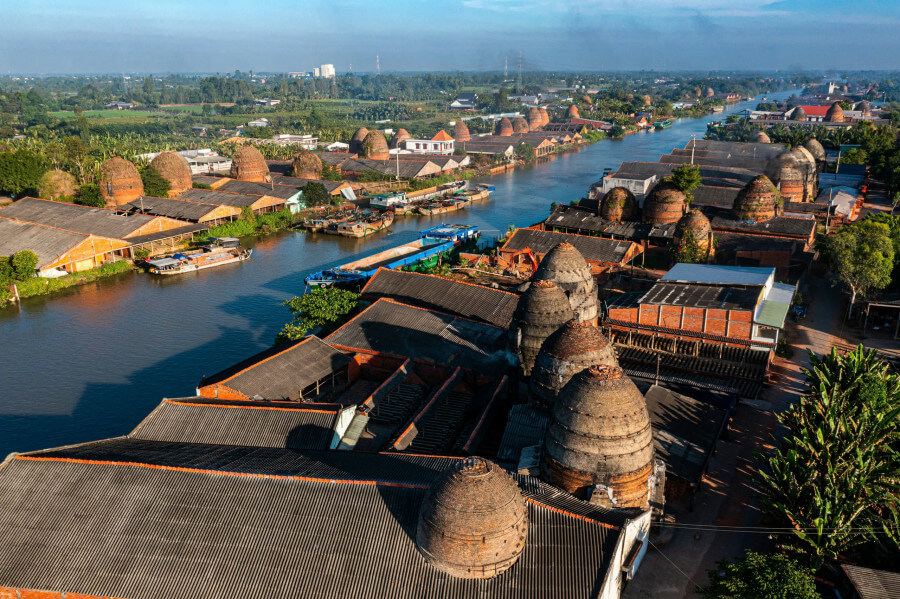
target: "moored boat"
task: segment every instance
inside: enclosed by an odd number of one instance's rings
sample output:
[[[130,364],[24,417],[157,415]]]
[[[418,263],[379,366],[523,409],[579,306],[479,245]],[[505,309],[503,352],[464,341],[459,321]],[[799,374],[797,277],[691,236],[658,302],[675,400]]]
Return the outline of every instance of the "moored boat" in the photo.
[[[420,232],[420,238],[414,241],[336,267],[311,274],[305,280],[308,287],[324,287],[359,288],[380,268],[396,269],[400,268],[411,269],[437,262],[442,258],[450,255],[456,246],[479,239],[479,231],[477,226],[463,225],[449,225],[443,224]]]
[[[371,215],[357,219],[353,219],[336,224],[334,231],[339,235],[347,237],[359,238],[371,235],[390,227],[393,222],[394,212],[384,212],[379,215],[371,216]],[[329,229],[325,232],[332,233],[333,231]]]
[[[672,126],[672,122],[667,120],[662,120],[664,121],[657,121],[655,124],[654,122],[654,126],[657,130],[661,130],[666,129]]]
[[[173,275],[186,273],[243,261],[249,259],[252,254],[252,249],[240,247],[239,241],[235,238],[219,238],[212,243],[203,247],[200,251],[195,252],[177,253],[165,257],[146,261],[149,273],[159,275]]]

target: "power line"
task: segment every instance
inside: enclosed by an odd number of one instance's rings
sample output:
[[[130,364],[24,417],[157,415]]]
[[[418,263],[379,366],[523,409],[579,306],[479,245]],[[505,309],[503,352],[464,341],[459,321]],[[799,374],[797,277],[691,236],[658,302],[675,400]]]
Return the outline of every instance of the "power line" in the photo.
[[[648,544],[660,555],[667,561],[683,576],[697,589],[702,588],[697,583],[676,564],[669,558],[663,553],[661,549],[657,547],[648,539]]]

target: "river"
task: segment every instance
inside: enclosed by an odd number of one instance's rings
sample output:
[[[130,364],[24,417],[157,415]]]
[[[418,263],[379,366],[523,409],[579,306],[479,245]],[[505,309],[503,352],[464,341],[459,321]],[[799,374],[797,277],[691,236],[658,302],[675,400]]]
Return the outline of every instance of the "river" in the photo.
[[[526,226],[546,218],[551,202],[564,203],[579,199],[607,167],[615,169],[622,161],[654,161],[675,147],[683,147],[693,134],[702,139],[708,121],[725,118],[720,113],[707,118],[678,120],[670,129],[633,134],[621,140],[601,141],[576,152],[490,178],[496,189],[491,200],[449,216],[399,218],[391,232],[365,241],[289,232],[254,240],[254,257],[248,262],[169,279],[133,273],[68,290],[55,296],[27,299],[0,312],[0,459],[12,451],[27,451],[126,434],[164,397],[190,396],[203,375],[210,375],[269,346],[290,312],[280,303],[302,292],[306,274],[418,238],[418,231],[443,221],[479,224],[486,237],[498,237],[509,225]],[[757,101],[739,104],[724,114],[755,106]],[[769,96],[788,97],[790,91]]]

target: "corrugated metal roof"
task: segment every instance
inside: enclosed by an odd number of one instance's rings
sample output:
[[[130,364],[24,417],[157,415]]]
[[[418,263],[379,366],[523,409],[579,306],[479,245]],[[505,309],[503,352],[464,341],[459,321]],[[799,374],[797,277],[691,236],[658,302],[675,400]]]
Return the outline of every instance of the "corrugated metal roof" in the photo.
[[[298,399],[301,391],[306,387],[347,365],[352,358],[346,354],[335,349],[315,336],[308,336],[300,341],[274,346],[240,362],[203,380],[200,384],[201,388],[215,384],[222,384],[248,397],[274,400],[285,399]]]
[[[744,288],[737,288],[724,285],[702,285],[676,282],[672,281],[662,281],[655,284],[640,300],[640,304],[693,307],[729,310],[738,309],[755,310],[761,292],[758,287]]]
[[[215,191],[203,189],[190,189],[181,193],[180,198],[182,200],[201,203],[239,207],[249,206],[260,200],[259,196],[242,194],[243,193],[228,193],[221,191]]]
[[[435,276],[381,268],[377,271],[362,291],[363,296],[375,300],[382,298],[389,298],[404,303],[455,314],[504,328],[508,328],[519,299],[518,295],[482,286],[454,281]]]
[[[258,200],[260,196],[268,196],[287,200],[297,195],[301,189],[288,185],[265,184],[255,182],[231,180],[226,183],[216,188],[216,192],[230,193],[235,193],[240,195],[255,196],[254,201]],[[223,200],[218,203],[225,203]]]
[[[197,599],[243,596],[292,599],[296,597],[475,598],[590,597],[599,592],[627,517],[581,502],[532,478],[516,477],[528,501],[529,531],[520,561],[504,574],[489,580],[456,579],[428,565],[416,549],[414,537],[425,486],[452,460],[347,452],[310,452],[308,457],[288,450],[252,450],[268,454],[259,475],[228,475],[210,467],[206,454],[238,454],[248,450],[194,445],[173,459],[167,444],[114,440],[35,456],[82,460],[78,462],[22,457],[8,461],[0,471],[0,585],[142,599]],[[323,477],[337,460],[362,473],[383,473],[384,484],[366,484],[370,477],[349,478],[346,471]],[[307,468],[284,468],[283,463],[305,461]],[[143,446],[139,453],[127,446]]]
[[[118,239],[122,239],[153,220],[154,216],[135,214],[123,214],[110,210],[26,197],[1,210],[0,217],[43,225],[85,234],[89,234]]]
[[[688,283],[728,285],[756,285],[761,286],[766,284],[770,277],[774,277],[775,267],[747,267],[735,266],[677,263],[660,279],[664,281],[674,281]]]
[[[779,216],[766,221],[756,222],[742,221],[732,218],[729,213],[723,212],[719,214],[708,213],[713,231],[734,231],[777,236],[789,236],[804,239],[809,238],[814,232],[818,223],[813,219]]]
[[[208,225],[195,223],[180,227],[143,235],[131,237],[126,240],[134,246],[184,235],[205,231],[209,229]]]
[[[32,250],[38,255],[38,268],[42,268],[86,239],[87,235],[34,224],[0,218],[0,256],[8,256],[23,250]]]
[[[644,393],[654,433],[654,444],[657,454],[666,462],[667,472],[691,482],[699,482],[709,455],[714,451],[718,437],[729,411],[690,397],[673,392],[657,385],[653,385]]]
[[[440,312],[414,307],[387,299],[380,299],[326,339],[332,345],[370,352],[383,353],[417,359],[429,359],[441,364],[483,371],[495,372],[508,366],[506,347],[506,331],[500,328],[476,322]]]
[[[900,595],[900,573],[871,569],[842,563],[841,567],[852,583],[861,599],[897,599]]]
[[[283,402],[248,402],[217,400],[198,397],[179,399],[165,399],[129,434],[130,438],[143,440],[298,449],[329,449],[334,435],[334,428],[340,407],[332,404],[309,405],[297,404],[287,405]]]
[[[587,261],[609,264],[620,264],[624,261],[628,251],[632,246],[632,242],[594,237],[528,229],[517,229],[502,248],[504,250],[520,251],[529,248],[537,254],[546,254],[558,244],[564,242],[568,242],[575,246]]]
[[[183,192],[181,199],[157,198],[145,196],[122,207],[121,210],[129,210],[142,211],[147,214],[159,215],[192,222],[196,222],[218,208],[218,204],[195,201],[187,201],[188,199]],[[187,194],[199,196],[201,194]]]
[[[516,404],[510,410],[509,415],[497,455],[498,459],[504,461],[518,463],[523,448],[542,444],[547,429],[549,425],[549,414],[536,409],[530,404]]]

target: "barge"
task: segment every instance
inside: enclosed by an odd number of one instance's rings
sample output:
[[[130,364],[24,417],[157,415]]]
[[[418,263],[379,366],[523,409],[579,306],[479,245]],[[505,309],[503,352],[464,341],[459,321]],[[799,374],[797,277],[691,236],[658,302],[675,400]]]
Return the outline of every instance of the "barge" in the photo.
[[[203,247],[199,252],[178,253],[162,258],[147,261],[148,273],[166,276],[194,272],[205,269],[245,261],[251,257],[252,250],[247,248],[241,248],[237,238],[218,238],[212,243]]]
[[[336,287],[358,289],[380,268],[415,270],[419,268],[429,268],[448,255],[459,245],[478,240],[479,234],[477,226],[444,224],[421,231],[419,239],[334,268],[314,273],[305,278],[305,282],[308,287]]]
[[[360,238],[374,234],[384,230],[391,226],[394,216],[394,212],[385,212],[378,215],[365,215],[359,218],[336,223],[332,226],[326,227],[325,232],[331,234],[335,234],[347,237]]]

